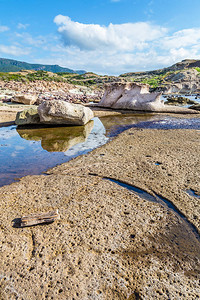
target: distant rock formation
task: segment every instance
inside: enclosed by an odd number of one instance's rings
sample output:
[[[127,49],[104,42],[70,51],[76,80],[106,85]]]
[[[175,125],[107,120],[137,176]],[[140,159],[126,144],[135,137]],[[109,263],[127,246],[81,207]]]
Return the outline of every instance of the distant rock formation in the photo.
[[[97,106],[103,107],[107,107],[115,109],[143,110],[148,111],[158,111],[163,110],[165,106],[164,101],[160,99],[161,93],[155,93],[157,92],[149,93],[149,85],[145,84],[133,83],[113,83],[115,84],[105,85],[105,92],[103,97]]]
[[[170,84],[166,84],[165,86],[166,92],[164,92],[168,94],[173,93],[185,94],[190,93],[200,93],[200,74],[197,70],[193,69],[188,69],[190,70],[185,70],[177,73],[173,73],[166,77],[165,80],[171,82]]]

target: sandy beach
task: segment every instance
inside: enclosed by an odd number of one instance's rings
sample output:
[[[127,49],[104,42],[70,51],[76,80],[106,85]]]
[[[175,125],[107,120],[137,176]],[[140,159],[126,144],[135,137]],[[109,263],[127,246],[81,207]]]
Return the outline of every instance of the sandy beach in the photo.
[[[0,263],[1,275],[0,279],[1,285],[0,294],[3,299],[71,299],[197,299],[200,293],[198,282],[199,268],[199,239],[185,227],[184,221],[170,210],[160,204],[147,201],[125,188],[104,178],[112,178],[140,188],[151,194],[156,193],[173,203],[176,207],[199,232],[200,228],[199,224],[200,164],[199,158],[200,130],[167,130],[133,129],[124,132],[104,146],[52,169],[43,175],[23,177],[20,181],[0,189],[1,200],[0,243],[2,259]],[[49,225],[14,229],[12,220],[31,213],[46,212],[59,208],[60,219]],[[195,196],[190,196],[186,190],[195,190]]]

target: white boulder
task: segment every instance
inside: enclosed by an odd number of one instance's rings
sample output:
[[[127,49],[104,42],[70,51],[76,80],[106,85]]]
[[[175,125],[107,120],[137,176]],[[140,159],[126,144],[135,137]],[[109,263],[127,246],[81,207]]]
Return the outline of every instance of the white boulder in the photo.
[[[102,107],[108,107],[116,109],[142,110],[151,111],[158,111],[163,110],[164,106],[164,101],[160,99],[161,93],[149,93],[149,85],[145,84],[129,83],[113,83],[105,86],[105,91],[104,95],[98,105]]]
[[[36,103],[38,98],[38,96],[37,95],[27,94],[18,94],[17,96],[16,94],[12,100],[12,102],[22,103],[23,104],[28,105],[32,105]]]
[[[49,101],[44,101],[39,105],[38,109],[38,113],[40,118],[40,122],[44,124],[53,124],[74,125],[84,125],[90,121],[94,116],[94,115],[91,109],[82,105],[69,103],[64,101],[58,100],[51,100]]]

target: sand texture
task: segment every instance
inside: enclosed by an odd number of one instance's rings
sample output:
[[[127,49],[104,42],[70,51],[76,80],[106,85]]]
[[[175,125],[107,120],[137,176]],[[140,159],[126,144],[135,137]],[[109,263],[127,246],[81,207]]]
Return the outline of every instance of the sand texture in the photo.
[[[199,198],[188,195],[185,190],[191,189],[200,194],[200,163],[199,159],[200,131],[190,130],[153,130],[131,129],[124,132],[107,144],[83,156],[49,170],[46,175],[24,177],[18,182],[0,188],[1,203],[0,230],[0,299],[99,299],[104,300],[117,299],[198,299],[200,294],[199,283],[199,242],[194,235],[185,228],[182,219],[162,205],[145,200],[115,183],[102,178],[105,177],[113,178],[141,188],[150,193],[156,193],[173,202],[176,206],[199,231],[200,229]],[[24,228],[14,228],[12,220],[28,214],[46,212],[59,209],[60,219],[51,224]]]

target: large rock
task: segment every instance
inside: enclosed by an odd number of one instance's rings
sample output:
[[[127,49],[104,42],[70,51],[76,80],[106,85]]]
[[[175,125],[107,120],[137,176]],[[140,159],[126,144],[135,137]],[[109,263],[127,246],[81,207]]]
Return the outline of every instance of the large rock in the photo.
[[[19,95],[14,95],[16,96],[12,99],[12,103],[13,102],[21,103],[27,105],[32,105],[36,103],[38,98],[38,96],[37,95],[25,94],[17,94]]]
[[[127,83],[113,83],[115,84],[105,85],[105,92],[103,97],[99,103],[98,106],[104,107],[108,107],[116,109],[144,110],[149,111],[158,111],[163,110],[165,106],[163,101],[160,99],[161,93],[149,93],[149,85],[145,84]]]
[[[40,124],[40,120],[39,115],[37,109],[37,107],[33,108],[26,109],[22,111],[17,113],[15,123],[17,125],[23,125],[36,124]]]
[[[38,110],[38,111],[40,118],[41,123],[48,124],[53,124],[74,125],[84,125],[91,120],[94,116],[94,115],[91,109],[87,107],[81,106],[83,105],[73,104],[60,100],[57,100],[53,101],[44,101],[39,105]]]

